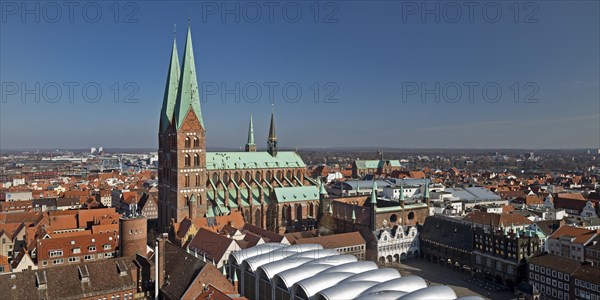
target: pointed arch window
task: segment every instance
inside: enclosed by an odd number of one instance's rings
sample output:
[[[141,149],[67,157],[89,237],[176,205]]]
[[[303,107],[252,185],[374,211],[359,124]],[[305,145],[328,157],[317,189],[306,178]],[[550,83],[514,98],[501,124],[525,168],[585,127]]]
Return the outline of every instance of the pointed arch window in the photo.
[[[200,141],[198,137],[194,137],[193,143],[193,147],[198,148],[200,147]]]
[[[185,166],[190,166],[191,161],[190,163],[190,161],[191,159],[189,154],[186,154],[184,160]]]
[[[200,186],[200,176],[197,172],[195,175],[195,186]]]
[[[200,158],[198,154],[194,154],[194,166],[199,166],[200,164]]]
[[[191,142],[189,137],[186,137],[185,140],[185,148],[190,148],[191,144],[190,144]]]
[[[190,179],[188,174],[186,174],[185,177],[185,187],[189,187],[190,185]]]

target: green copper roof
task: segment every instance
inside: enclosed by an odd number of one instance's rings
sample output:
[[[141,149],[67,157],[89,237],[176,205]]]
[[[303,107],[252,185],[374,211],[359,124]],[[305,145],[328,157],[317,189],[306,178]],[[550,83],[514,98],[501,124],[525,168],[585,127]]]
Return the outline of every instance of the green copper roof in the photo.
[[[373,168],[377,168],[379,163],[379,160],[356,160],[355,163],[358,169]]]
[[[376,212],[390,212],[407,210],[416,209],[427,207],[427,204],[423,203],[413,203],[409,204],[406,204],[403,209],[399,204],[398,206],[380,207],[376,207]]]
[[[247,144],[250,145],[255,145],[254,138],[253,125],[252,114],[250,114],[250,118],[248,134]]]
[[[267,152],[206,152],[206,164],[207,170],[225,170],[279,168],[304,168],[306,165],[297,153],[292,151],[284,151],[273,157]]]
[[[373,180],[373,183],[371,195],[371,204],[377,204],[377,184],[375,180]]]
[[[204,125],[200,107],[200,103],[194,56],[192,43],[191,32],[190,28],[188,27],[186,42],[181,70],[181,74],[179,80],[179,84],[177,94],[177,100],[174,112],[174,117],[176,124],[176,129],[180,128],[190,108],[194,111],[196,115],[203,127]]]
[[[177,97],[180,70],[176,44],[176,40],[174,38],[171,56],[164,95],[161,112],[160,127],[161,130],[165,130],[172,121],[174,109]]]
[[[399,161],[397,160],[355,160],[355,163],[357,167],[357,169],[373,169],[382,168],[386,162],[392,167],[400,167],[401,165]]]
[[[319,192],[317,186],[303,186],[301,187],[282,187],[274,189],[276,199],[279,203],[286,202],[292,202],[314,200],[319,200]]]
[[[401,165],[400,161],[396,160],[390,160],[388,161],[390,165],[390,166],[395,167],[401,167]]]
[[[209,206],[207,210],[206,217],[215,217],[214,207],[213,206]]]

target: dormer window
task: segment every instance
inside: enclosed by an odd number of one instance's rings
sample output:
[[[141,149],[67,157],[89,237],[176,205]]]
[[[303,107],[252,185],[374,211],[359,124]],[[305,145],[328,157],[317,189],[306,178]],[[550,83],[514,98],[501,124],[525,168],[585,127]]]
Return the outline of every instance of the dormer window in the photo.
[[[116,264],[117,266],[117,270],[119,274],[119,276],[126,276],[128,271],[128,268],[126,264],[122,260],[118,260]]]
[[[87,265],[82,265],[84,266],[78,266],[78,271],[80,279],[82,283],[87,282],[89,282],[89,276],[90,278],[88,267],[87,269]]]
[[[47,287],[47,281],[46,272],[44,271],[40,273],[36,272],[36,283],[37,287],[39,290],[46,289]]]
[[[49,256],[52,257],[59,257],[63,256],[63,250],[61,249],[57,249],[59,250],[50,250],[49,252]]]
[[[89,252],[95,252],[97,250],[96,247],[97,246],[89,246],[88,249]]]

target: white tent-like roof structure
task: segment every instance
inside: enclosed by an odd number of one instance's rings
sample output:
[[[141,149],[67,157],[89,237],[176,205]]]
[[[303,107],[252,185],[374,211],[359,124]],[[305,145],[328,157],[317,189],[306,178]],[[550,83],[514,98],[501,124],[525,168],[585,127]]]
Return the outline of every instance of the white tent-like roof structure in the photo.
[[[290,246],[281,244],[266,243],[250,248],[234,252],[230,256],[230,264],[236,264],[256,278],[270,282],[272,293],[279,289],[285,293],[289,292],[291,297],[298,297],[317,300],[352,299],[364,300],[369,299],[427,299],[456,300],[457,296],[453,289],[447,286],[435,286],[429,287],[423,278],[414,275],[402,277],[397,270],[389,268],[379,269],[375,263],[368,261],[357,261],[357,257],[350,255],[339,255],[334,249],[325,249],[319,244],[307,244]],[[467,300],[478,300],[483,298],[470,296]]]

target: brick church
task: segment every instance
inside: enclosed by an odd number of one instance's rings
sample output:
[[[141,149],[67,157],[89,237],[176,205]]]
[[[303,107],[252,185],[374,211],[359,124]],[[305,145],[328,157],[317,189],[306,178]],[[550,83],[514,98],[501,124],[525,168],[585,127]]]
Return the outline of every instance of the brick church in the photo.
[[[159,165],[158,169],[159,187],[159,229],[165,232],[176,223],[186,218],[190,219],[226,215],[233,211],[239,211],[244,215],[245,222],[280,233],[312,228],[319,210],[319,184],[307,175],[306,165],[296,152],[278,150],[274,116],[272,112],[268,138],[267,151],[258,151],[254,139],[253,125],[251,115],[248,131],[248,137],[244,152],[206,152],[206,130],[201,111],[200,100],[192,43],[191,32],[188,28],[183,58],[180,66],[175,39],[173,45],[160,117],[159,134]]]

